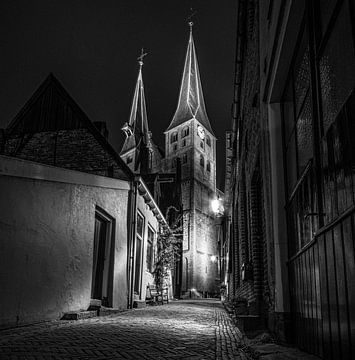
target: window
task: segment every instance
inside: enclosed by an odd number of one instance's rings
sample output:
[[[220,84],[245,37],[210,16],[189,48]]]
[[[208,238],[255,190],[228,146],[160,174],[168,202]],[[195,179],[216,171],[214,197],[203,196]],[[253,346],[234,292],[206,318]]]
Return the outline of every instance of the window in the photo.
[[[180,146],[185,147],[186,145],[186,140],[185,138],[182,142],[182,145]]]
[[[153,269],[153,261],[154,263],[153,254],[153,250],[154,236],[154,232],[149,226],[148,229],[147,246],[146,261],[147,270],[152,273]]]
[[[181,132],[181,137],[183,138],[189,135],[189,127],[187,126],[183,128]]]
[[[209,173],[211,170],[211,168],[210,161],[207,161],[206,169]]]
[[[173,146],[173,150],[176,151],[178,147],[177,144],[174,144]]]
[[[185,164],[187,163],[187,154],[183,154],[182,159],[182,163]]]
[[[142,249],[144,230],[144,217],[139,213],[137,213],[137,218],[136,239],[136,244],[135,265],[135,272],[134,287],[134,291],[136,294],[140,294],[140,289],[141,271]]]
[[[175,132],[171,134],[170,141],[172,143],[176,142],[178,139],[178,134],[179,133]]]
[[[211,139],[208,135],[206,138],[206,142],[209,147],[211,146]]]
[[[126,159],[126,163],[129,164],[133,161],[133,160],[132,156],[128,156]]]
[[[297,51],[290,73],[290,77],[283,96],[283,110],[284,132],[284,137],[286,148],[286,164],[288,187],[289,195],[291,193],[298,180],[302,175],[313,156],[312,106],[310,86],[310,73],[309,50],[307,43],[307,34],[306,29],[303,30],[300,45]]]
[[[201,154],[200,159],[200,165],[203,169],[204,167],[204,158]]]
[[[200,146],[203,150],[204,148],[204,143],[202,140],[200,143]]]
[[[177,158],[175,158],[177,157],[173,158],[172,163],[172,167],[175,168],[176,168],[177,162]]]
[[[149,150],[148,159],[148,163],[149,169],[152,169],[153,165],[153,151],[151,150]]]

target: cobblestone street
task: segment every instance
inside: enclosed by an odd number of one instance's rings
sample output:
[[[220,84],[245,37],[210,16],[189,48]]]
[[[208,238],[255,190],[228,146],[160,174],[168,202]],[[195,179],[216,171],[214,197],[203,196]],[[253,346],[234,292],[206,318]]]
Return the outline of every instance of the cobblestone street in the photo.
[[[240,338],[237,331],[231,324],[228,316],[219,301],[208,300],[204,301],[180,301],[161,306],[151,306],[141,309],[126,311],[119,314],[76,321],[54,321],[0,332],[0,359],[151,359],[243,359],[239,353],[238,347]]]

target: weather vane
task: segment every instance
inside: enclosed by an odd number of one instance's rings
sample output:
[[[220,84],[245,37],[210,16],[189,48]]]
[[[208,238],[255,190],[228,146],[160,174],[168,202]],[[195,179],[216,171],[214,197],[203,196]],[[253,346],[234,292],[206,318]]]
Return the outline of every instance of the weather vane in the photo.
[[[144,53],[144,49],[142,47],[141,52],[141,54],[137,59],[140,65],[142,66],[143,65],[143,61],[144,57],[149,53]]]
[[[197,12],[193,10],[192,6],[190,9],[190,14],[187,19],[188,21],[188,23],[190,27],[191,30],[192,28],[192,27],[194,24],[192,20],[192,19],[196,14]]]

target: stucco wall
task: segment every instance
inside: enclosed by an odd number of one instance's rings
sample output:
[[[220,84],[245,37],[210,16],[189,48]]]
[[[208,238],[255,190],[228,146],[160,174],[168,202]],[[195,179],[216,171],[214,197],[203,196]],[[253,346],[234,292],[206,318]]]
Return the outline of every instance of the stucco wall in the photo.
[[[0,252],[1,256],[0,267],[0,286],[1,290],[0,325],[13,325],[61,317],[63,312],[88,308],[91,294],[95,207],[99,206],[114,218],[114,228],[113,307],[127,308],[127,285],[126,272],[127,250],[127,216],[129,187],[127,182],[38,164],[13,158],[0,157]]]

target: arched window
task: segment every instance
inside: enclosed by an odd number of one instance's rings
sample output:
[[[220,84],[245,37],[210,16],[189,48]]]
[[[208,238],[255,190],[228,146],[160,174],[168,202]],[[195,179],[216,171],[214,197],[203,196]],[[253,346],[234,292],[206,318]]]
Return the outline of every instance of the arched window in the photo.
[[[204,158],[201,154],[200,159],[200,166],[204,168]]]
[[[206,169],[209,173],[211,170],[211,168],[210,161],[207,161]]]
[[[181,132],[181,137],[183,138],[189,135],[189,127],[187,126],[183,128]]]
[[[211,139],[208,135],[206,138],[206,142],[208,146],[211,146]]]
[[[178,139],[178,134],[179,133],[175,132],[171,134],[170,141],[172,143],[176,142]]]

